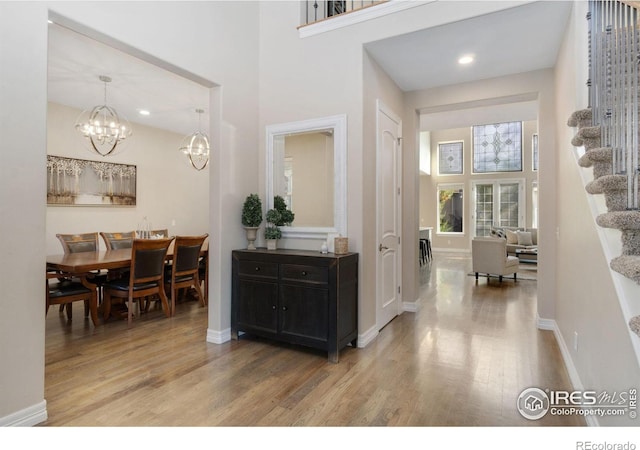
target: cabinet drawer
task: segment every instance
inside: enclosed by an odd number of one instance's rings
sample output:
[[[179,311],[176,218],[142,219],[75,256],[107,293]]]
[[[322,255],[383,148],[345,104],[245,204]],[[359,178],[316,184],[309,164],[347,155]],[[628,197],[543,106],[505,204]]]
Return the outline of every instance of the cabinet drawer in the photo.
[[[246,277],[269,278],[277,279],[278,275],[278,264],[276,263],[256,261],[240,261],[238,271],[240,276]]]
[[[322,267],[303,265],[281,264],[281,279],[288,281],[296,281],[317,284],[328,284],[328,267]]]

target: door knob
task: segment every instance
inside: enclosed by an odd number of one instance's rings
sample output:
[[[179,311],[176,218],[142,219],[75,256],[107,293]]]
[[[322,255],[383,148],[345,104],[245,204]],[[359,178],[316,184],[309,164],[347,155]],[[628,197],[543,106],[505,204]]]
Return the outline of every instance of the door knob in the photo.
[[[389,248],[385,246],[383,246],[380,242],[379,246],[379,250],[380,252],[384,250],[386,250]]]

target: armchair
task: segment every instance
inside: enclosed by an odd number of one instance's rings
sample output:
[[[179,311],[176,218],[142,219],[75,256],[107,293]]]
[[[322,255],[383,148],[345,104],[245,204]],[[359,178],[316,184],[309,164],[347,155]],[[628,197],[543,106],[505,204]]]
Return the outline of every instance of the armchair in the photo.
[[[503,276],[513,274],[515,281],[517,278],[517,273],[519,266],[519,261],[517,257],[507,255],[507,251],[506,247],[507,243],[505,239],[495,238],[487,237],[489,238],[474,238],[472,241],[472,270],[474,273],[477,281],[479,273],[498,275],[501,283]]]

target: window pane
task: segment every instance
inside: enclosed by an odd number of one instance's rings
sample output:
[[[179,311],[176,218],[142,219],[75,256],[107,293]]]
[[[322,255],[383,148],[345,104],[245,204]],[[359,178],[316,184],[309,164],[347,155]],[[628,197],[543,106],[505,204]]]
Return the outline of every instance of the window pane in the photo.
[[[490,232],[493,222],[493,184],[488,184],[486,185],[476,185],[476,228],[475,232],[476,236],[490,236]]]
[[[511,184],[500,184],[499,188],[500,192],[500,211],[499,226],[518,227],[519,208],[519,187],[517,183]]]
[[[533,134],[532,137],[532,145],[533,165],[533,170],[536,171],[538,170],[538,134]]]
[[[522,122],[508,122],[495,124],[476,126],[473,127],[473,140],[474,160],[473,169],[475,173],[499,172],[522,171]]]
[[[463,174],[463,141],[458,142],[438,143],[439,174]]]
[[[451,187],[449,188],[438,188],[439,210],[439,232],[444,233],[463,233],[463,188]]]

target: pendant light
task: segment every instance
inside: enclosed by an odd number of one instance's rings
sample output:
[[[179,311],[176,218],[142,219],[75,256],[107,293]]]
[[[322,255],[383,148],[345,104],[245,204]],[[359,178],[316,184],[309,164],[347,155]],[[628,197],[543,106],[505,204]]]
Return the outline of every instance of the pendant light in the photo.
[[[123,117],[119,116],[115,109],[107,105],[107,84],[112,81],[110,77],[102,75],[98,77],[104,84],[104,104],[96,106],[91,110],[85,110],[78,118],[74,127],[90,142],[92,150],[102,156],[107,156],[113,153],[116,149],[118,145],[132,134],[131,128],[127,120]]]
[[[198,130],[192,134],[185,137],[179,149],[187,156],[192,167],[199,171],[204,169],[209,163],[210,150],[209,139],[207,135],[200,131],[200,117],[204,110],[200,109],[196,109],[195,111],[198,115]]]

